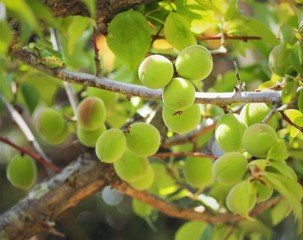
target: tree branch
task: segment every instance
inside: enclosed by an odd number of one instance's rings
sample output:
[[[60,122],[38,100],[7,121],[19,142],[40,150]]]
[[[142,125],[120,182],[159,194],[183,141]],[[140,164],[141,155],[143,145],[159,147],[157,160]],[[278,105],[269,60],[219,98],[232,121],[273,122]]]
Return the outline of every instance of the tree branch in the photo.
[[[59,172],[60,170],[60,168],[59,168],[36,153],[31,151],[31,150],[26,149],[12,142],[8,139],[0,136],[0,142],[7,144],[16,149],[22,153],[27,155],[31,157],[41,164],[55,172]]]
[[[41,71],[46,73],[61,80],[72,83],[87,86],[99,88],[124,94],[128,96],[137,96],[145,98],[157,99],[161,99],[162,95],[162,90],[158,89],[155,90],[142,86],[131,84],[116,81],[106,78],[102,78],[86,73],[75,72],[64,68],[59,68],[51,69],[39,64],[36,58],[29,51],[22,49],[15,53],[15,56],[22,61]],[[196,95],[195,103],[210,104],[225,106],[234,103],[255,103],[259,102],[270,103],[276,103],[281,101],[280,98],[281,93],[276,91],[262,91],[260,92],[231,92],[219,93],[197,92]]]
[[[67,211],[95,193],[101,190],[104,186],[109,185],[114,188],[133,198],[135,198],[154,207],[164,214],[171,217],[189,220],[198,220],[210,223],[217,223],[219,222],[232,223],[243,220],[243,217],[229,213],[216,215],[208,212],[201,213],[187,208],[181,208],[158,197],[152,195],[144,191],[139,191],[132,188],[127,184],[119,179],[115,173],[112,164],[107,164],[101,163],[88,153],[87,156],[82,157],[72,163],[65,168],[58,174],[49,180],[38,185],[22,200],[10,209],[0,216],[0,237],[4,236],[9,239],[20,240],[28,239],[42,231],[49,229],[49,223],[54,223],[59,220],[63,213]],[[258,208],[264,209],[267,205],[270,207],[278,201],[269,199],[270,203],[257,206],[251,213],[255,216],[260,215],[264,211],[259,211]]]
[[[107,31],[108,24],[114,16],[118,13],[135,7],[138,5],[146,3],[156,2],[158,0],[114,0],[116,1],[108,0],[96,0],[97,17],[96,21],[99,29],[104,33]],[[89,16],[89,12],[83,1],[77,0],[61,1],[63,0],[44,0],[43,3],[45,5],[50,9],[54,16],[59,17],[71,16],[74,15]]]

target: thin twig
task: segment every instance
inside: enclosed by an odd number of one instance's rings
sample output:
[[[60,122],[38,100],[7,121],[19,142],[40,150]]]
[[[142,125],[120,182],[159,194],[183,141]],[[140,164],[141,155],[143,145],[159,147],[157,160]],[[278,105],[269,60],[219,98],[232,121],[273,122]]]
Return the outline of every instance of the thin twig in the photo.
[[[76,116],[76,114],[78,102],[75,92],[71,84],[67,82],[64,82],[65,91],[67,95],[69,102],[73,111],[73,115]],[[63,57],[64,58],[62,46],[60,41],[60,37],[55,29],[51,28],[50,30],[51,40],[52,45],[54,50],[59,51]]]
[[[300,131],[303,132],[303,127],[300,126],[293,122],[292,121],[285,113],[285,112],[281,110],[279,111],[283,119],[292,126],[296,128]]]
[[[228,34],[224,34],[224,38],[226,39],[237,40],[241,40],[247,42],[245,41],[252,40],[261,40],[261,38],[257,36],[235,36]],[[221,40],[222,38],[222,33],[220,33],[218,34],[211,35],[205,36],[197,36],[196,39],[199,40]]]
[[[97,43],[97,33],[96,33],[97,31],[95,27],[93,29],[93,37],[92,39],[94,51],[94,57],[96,69],[96,75],[97,77],[101,77],[102,75],[102,70],[100,61],[99,56],[99,51]]]
[[[233,62],[235,70],[235,75],[237,80],[237,84],[234,88],[235,91],[238,92],[245,91],[245,85],[244,81],[242,84],[239,74],[239,66],[235,60],[233,60]]]
[[[202,135],[214,130],[216,125],[216,121],[210,125],[208,126],[200,125],[194,130],[188,133],[186,133],[182,135],[176,135],[172,137],[165,140],[161,145],[164,148],[169,148],[173,146],[183,144],[191,141],[196,138],[197,138]]]
[[[172,156],[190,156],[203,157],[207,158],[216,159],[218,158],[218,156],[207,154],[199,152],[166,152],[162,153],[158,153],[152,156],[155,157],[164,158]]]
[[[48,162],[51,163],[51,161],[46,155],[37,141],[27,124],[22,117],[1,94],[0,96],[0,97],[6,107],[10,113],[14,121],[16,122],[20,129],[23,133],[30,144],[32,144],[34,148],[38,153],[41,156]],[[48,170],[51,170],[47,168],[46,170],[50,176],[54,175]]]
[[[58,172],[60,172],[60,168],[59,168],[39,155],[34,152],[33,152],[18,145],[14,143],[8,139],[3,137],[0,137],[0,141],[13,147],[22,153],[27,155],[31,157],[35,160],[43,165],[47,168],[52,170],[57,173]]]
[[[274,116],[274,114],[278,111],[279,103],[275,103],[275,105],[274,103],[271,110],[267,115],[262,121],[262,123],[268,123],[270,119]]]

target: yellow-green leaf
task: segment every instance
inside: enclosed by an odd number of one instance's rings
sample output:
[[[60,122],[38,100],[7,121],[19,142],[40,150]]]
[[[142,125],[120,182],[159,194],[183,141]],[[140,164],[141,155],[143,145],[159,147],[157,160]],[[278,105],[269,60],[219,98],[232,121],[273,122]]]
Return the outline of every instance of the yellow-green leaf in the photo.
[[[8,50],[8,48],[11,42],[13,37],[11,32],[8,26],[6,21],[0,21],[1,36],[0,39],[0,53],[2,54],[6,54]]]
[[[151,40],[151,29],[148,24],[144,16],[140,13],[133,10],[130,10],[125,12],[120,13],[114,17],[110,24],[108,29],[107,42],[109,47],[113,51],[117,58],[124,62],[131,71],[138,67],[140,63],[149,49]]]
[[[176,49],[181,50],[186,47],[192,45],[196,43],[196,40],[193,33],[191,31],[190,25],[185,18],[181,15],[177,13],[171,12],[168,16],[165,21],[164,26],[164,34],[169,43],[175,47]]]

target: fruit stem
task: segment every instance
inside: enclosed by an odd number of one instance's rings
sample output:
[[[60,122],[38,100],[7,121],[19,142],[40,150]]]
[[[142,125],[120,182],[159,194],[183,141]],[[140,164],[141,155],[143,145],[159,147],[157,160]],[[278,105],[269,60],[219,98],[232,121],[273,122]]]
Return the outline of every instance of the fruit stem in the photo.
[[[43,158],[39,155],[33,152],[18,145],[14,143],[8,139],[3,137],[0,137],[0,141],[4,143],[13,147],[18,150],[22,153],[27,155],[31,157],[38,162],[57,173],[61,171],[61,169],[56,166],[50,162],[49,162]]]

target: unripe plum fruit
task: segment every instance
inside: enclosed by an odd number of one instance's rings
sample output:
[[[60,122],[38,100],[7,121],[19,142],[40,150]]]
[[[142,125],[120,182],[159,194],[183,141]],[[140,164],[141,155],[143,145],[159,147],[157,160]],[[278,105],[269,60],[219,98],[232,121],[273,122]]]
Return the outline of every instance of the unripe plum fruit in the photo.
[[[147,87],[152,89],[156,89],[165,87],[171,80],[173,76],[174,70],[173,65],[170,60],[163,56],[159,55],[151,55],[144,59],[141,63],[139,67],[138,72],[139,78],[142,84]]]
[[[140,177],[134,181],[129,182],[130,186],[138,190],[145,190],[152,186],[153,182],[154,182],[154,178],[155,176],[154,171],[151,165],[149,163],[145,174]]]
[[[37,127],[43,138],[48,142],[57,142],[58,138],[59,140],[66,129],[67,128],[66,123],[62,114],[58,111],[52,108],[45,108],[38,113],[37,123]]]
[[[23,156],[19,155],[15,155],[10,161],[7,167],[6,172],[7,177],[11,184],[17,188],[27,190],[32,187],[36,180],[37,176],[37,169],[35,161],[30,157],[25,155]]]
[[[175,65],[177,71],[180,76],[192,81],[197,81],[205,79],[211,72],[213,68],[213,60],[211,55],[208,49],[200,45],[192,45],[183,49],[178,55],[176,59]]]
[[[249,103],[245,105],[244,106],[240,113],[240,115],[247,124],[249,126],[256,123],[259,123],[268,115],[271,110],[270,106],[269,108],[265,103]],[[275,114],[269,121],[267,124],[271,126],[271,127],[275,129],[277,125],[277,119]]]
[[[61,135],[56,136],[58,137],[54,139],[45,139],[49,144],[56,145],[61,144],[67,139],[69,135],[69,130],[68,125],[69,124],[65,123],[65,126],[63,130],[60,134]]]
[[[228,152],[230,153],[226,153],[218,158],[213,165],[213,173],[215,177],[216,181],[223,185],[232,185],[240,181],[246,172],[248,162],[244,155],[238,152]]]
[[[115,103],[116,103],[117,99],[117,93],[110,91],[102,89],[92,87],[88,87],[86,91],[87,92],[87,96],[92,97],[97,97],[103,100],[104,103],[106,108],[110,107],[111,106]]]
[[[95,147],[97,141],[99,137],[106,129],[106,127],[104,123],[100,128],[97,129],[92,131],[88,131],[84,129],[79,126],[77,128],[77,136],[80,143],[87,147]]]
[[[242,138],[243,134],[247,127],[246,123],[243,120],[238,114],[232,113],[228,113],[221,117],[217,123],[215,131],[215,138],[219,147],[225,152],[234,152],[239,151],[239,152],[243,150]]]
[[[138,216],[144,219],[146,219],[148,217],[153,213],[154,209],[153,207],[147,204],[136,199],[132,199],[132,205],[134,213]]]
[[[128,182],[132,182],[135,181],[141,177],[146,173],[148,166],[148,162],[147,158],[142,157],[138,156],[131,152],[127,150],[121,158],[114,162],[114,168],[117,175],[123,180]]]
[[[173,190],[173,193],[176,189],[176,184],[174,178],[169,174],[165,165],[159,162],[153,161],[155,162],[151,162],[150,164],[153,169],[154,175],[154,180],[152,186],[148,190],[156,194],[166,195],[172,193]]]
[[[103,100],[97,97],[86,97],[78,106],[77,113],[77,117],[78,123],[80,127],[86,130],[91,131],[95,130],[99,128],[104,124],[106,117],[106,109]]]
[[[278,138],[277,134],[273,128],[266,124],[260,123],[258,124],[254,124],[248,127],[244,133],[243,136],[243,145],[246,151],[253,156],[260,158],[266,158],[267,154],[268,151],[273,144],[277,142]]]
[[[193,187],[203,190],[214,182],[214,177],[212,172],[212,168],[213,164],[211,159],[207,158],[191,156],[186,158],[184,165],[184,169],[185,177],[186,182]]]
[[[195,104],[192,105],[192,106],[185,110],[181,112],[177,112],[168,108],[164,105],[162,111],[162,117],[165,124],[170,130],[179,134],[180,134],[194,130],[197,127],[201,120],[201,115],[199,105]]]
[[[112,163],[116,161],[122,157],[126,150],[126,139],[124,133],[119,129],[112,128],[103,132],[98,138],[96,143],[95,150],[97,156],[100,161],[107,163]]]
[[[169,84],[164,88],[162,96],[162,99],[165,106],[173,110],[178,111],[184,110],[188,108],[194,103],[195,97],[195,89],[192,83],[189,81],[182,78],[173,78]]]
[[[127,148],[135,154],[143,157],[147,157],[153,155],[158,151],[160,144],[160,134],[157,128],[156,129],[153,125],[142,122],[137,122],[132,124],[131,123],[129,130],[126,135],[126,140]]]

